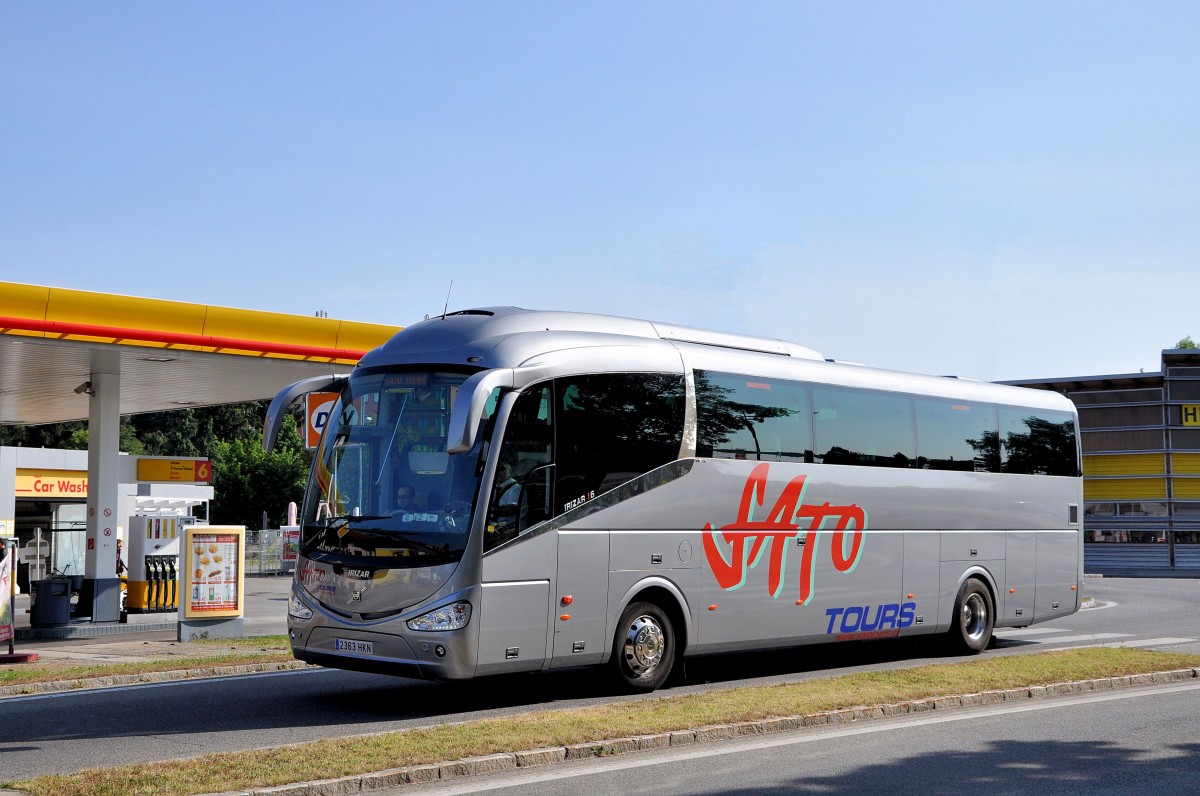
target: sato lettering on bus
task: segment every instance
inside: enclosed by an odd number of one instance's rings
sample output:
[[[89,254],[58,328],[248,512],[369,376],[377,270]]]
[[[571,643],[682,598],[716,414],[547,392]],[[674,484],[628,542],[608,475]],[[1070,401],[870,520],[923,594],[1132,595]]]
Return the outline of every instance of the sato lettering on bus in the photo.
[[[815,590],[814,562],[823,532],[832,531],[829,552],[833,566],[840,573],[852,572],[862,558],[867,522],[867,511],[856,504],[836,506],[826,502],[822,504],[805,503],[806,476],[802,475],[791,480],[763,519],[756,519],[756,514],[766,506],[766,494],[770,464],[762,463],[753,470],[745,483],[736,520],[715,530],[709,522],[704,527],[703,544],[706,557],[718,583],[725,591],[734,591],[746,584],[749,570],[755,568],[769,549],[767,588],[773,599],[777,599],[784,589],[786,559],[791,540],[804,535],[797,605],[808,605]],[[824,527],[830,521],[835,522],[831,529]]]

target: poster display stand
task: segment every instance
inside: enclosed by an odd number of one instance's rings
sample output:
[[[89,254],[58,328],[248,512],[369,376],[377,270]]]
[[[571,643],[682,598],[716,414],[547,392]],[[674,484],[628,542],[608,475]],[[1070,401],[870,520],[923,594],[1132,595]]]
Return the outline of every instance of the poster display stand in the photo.
[[[184,641],[208,638],[242,637],[245,599],[244,584],[245,526],[210,526],[187,527],[181,557],[180,617],[178,639]]]

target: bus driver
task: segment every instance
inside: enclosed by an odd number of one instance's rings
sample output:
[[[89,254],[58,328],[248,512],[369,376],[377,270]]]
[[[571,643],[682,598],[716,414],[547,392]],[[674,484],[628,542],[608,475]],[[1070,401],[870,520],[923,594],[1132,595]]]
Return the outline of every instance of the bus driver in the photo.
[[[395,499],[395,508],[390,512],[392,516],[397,516],[414,513],[418,510],[415,501],[415,489],[411,486],[407,485],[403,485],[397,488]]]

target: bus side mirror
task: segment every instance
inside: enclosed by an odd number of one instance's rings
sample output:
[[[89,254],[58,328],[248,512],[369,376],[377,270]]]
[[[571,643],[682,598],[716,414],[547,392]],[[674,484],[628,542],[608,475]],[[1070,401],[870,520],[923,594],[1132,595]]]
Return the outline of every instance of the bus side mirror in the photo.
[[[454,454],[467,452],[473,447],[483,413],[489,398],[495,389],[513,389],[515,385],[515,371],[511,369],[493,369],[474,374],[465,380],[458,393],[451,411],[447,437],[447,453]]]
[[[296,382],[286,387],[277,394],[269,405],[264,422],[263,441],[264,452],[269,453],[273,450],[283,418],[288,408],[295,400],[307,393],[325,391],[341,391],[348,379],[345,374],[313,377]]]

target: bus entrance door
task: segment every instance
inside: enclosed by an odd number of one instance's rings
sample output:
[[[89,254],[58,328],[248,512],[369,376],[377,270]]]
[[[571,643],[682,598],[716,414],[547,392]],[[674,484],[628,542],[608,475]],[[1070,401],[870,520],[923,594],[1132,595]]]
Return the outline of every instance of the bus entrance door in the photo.
[[[552,667],[574,666],[600,662],[606,650],[609,572],[609,531],[559,531],[557,591],[554,602]]]

